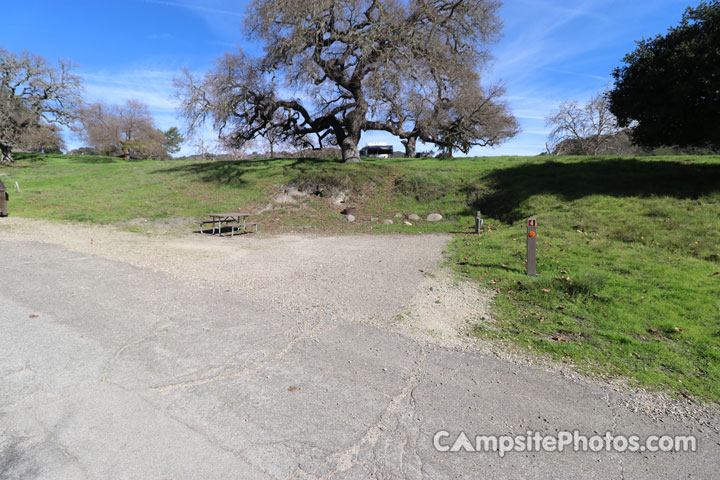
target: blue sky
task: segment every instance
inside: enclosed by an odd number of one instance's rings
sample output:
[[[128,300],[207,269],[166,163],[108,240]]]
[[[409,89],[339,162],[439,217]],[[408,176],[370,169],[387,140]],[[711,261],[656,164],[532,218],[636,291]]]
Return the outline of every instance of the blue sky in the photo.
[[[134,97],[148,104],[159,128],[183,125],[176,111],[177,102],[173,97],[172,80],[184,66],[197,73],[208,71],[214,59],[239,45],[251,52],[257,52],[257,46],[246,39],[239,28],[249,2],[225,0],[26,0],[3,5],[3,25],[0,31],[0,46],[15,52],[25,50],[52,60],[67,58],[79,65],[77,72],[84,78],[87,100],[120,103]],[[502,79],[507,89],[506,100],[520,123],[523,132],[498,148],[473,148],[471,155],[533,155],[543,151],[548,132],[544,119],[561,101],[569,99],[585,100],[612,82],[611,72],[634,47],[636,40],[662,33],[678,23],[686,6],[696,6],[699,1],[656,0],[506,0],[500,12],[504,25],[504,37],[491,48],[495,59],[490,70],[483,76],[490,82]],[[386,141],[401,149],[398,139],[381,132],[365,133],[360,143]],[[72,149],[81,143],[70,136],[67,143]],[[189,142],[180,154],[193,153],[194,147]],[[208,130],[204,135],[210,140],[215,136]]]

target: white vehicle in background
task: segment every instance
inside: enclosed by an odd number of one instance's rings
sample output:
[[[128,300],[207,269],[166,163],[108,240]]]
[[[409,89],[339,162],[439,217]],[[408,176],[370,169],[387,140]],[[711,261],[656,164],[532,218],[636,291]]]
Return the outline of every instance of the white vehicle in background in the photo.
[[[381,158],[390,158],[392,155],[394,150],[392,145],[381,143],[369,143],[359,151],[361,156]]]

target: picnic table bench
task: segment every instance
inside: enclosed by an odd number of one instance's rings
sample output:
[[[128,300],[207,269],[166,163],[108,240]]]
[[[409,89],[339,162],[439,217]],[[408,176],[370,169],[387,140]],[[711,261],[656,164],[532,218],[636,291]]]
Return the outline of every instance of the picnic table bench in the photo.
[[[230,236],[234,236],[235,231],[247,232],[247,227],[254,227],[254,233],[257,233],[258,229],[258,223],[247,222],[247,220],[250,215],[249,213],[237,212],[231,212],[229,213],[216,213],[208,214],[211,220],[202,221],[200,224],[200,233],[213,235],[217,232],[217,236],[222,236],[222,230],[223,226],[231,228]],[[212,232],[206,232],[204,226],[211,223],[212,227]]]

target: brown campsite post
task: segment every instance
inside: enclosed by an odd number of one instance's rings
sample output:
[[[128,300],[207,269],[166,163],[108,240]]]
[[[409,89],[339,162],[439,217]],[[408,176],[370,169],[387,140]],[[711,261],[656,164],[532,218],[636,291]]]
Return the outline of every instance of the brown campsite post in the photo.
[[[7,206],[9,198],[7,191],[7,189],[0,179],[0,217],[4,217],[8,216],[8,210]]]
[[[536,265],[536,247],[537,231],[536,233],[537,223],[535,217],[531,216],[527,222],[527,275],[533,276],[537,276]]]

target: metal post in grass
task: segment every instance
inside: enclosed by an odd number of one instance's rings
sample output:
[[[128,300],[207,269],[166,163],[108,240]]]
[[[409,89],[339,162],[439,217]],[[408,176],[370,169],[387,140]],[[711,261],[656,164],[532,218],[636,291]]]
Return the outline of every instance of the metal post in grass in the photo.
[[[537,222],[534,216],[530,216],[527,222],[527,275],[532,276],[537,276],[536,265],[536,241],[537,237],[536,234]]]
[[[477,210],[476,214],[475,223],[475,232],[476,234],[480,234],[483,227],[483,220],[481,216],[481,212]]]

